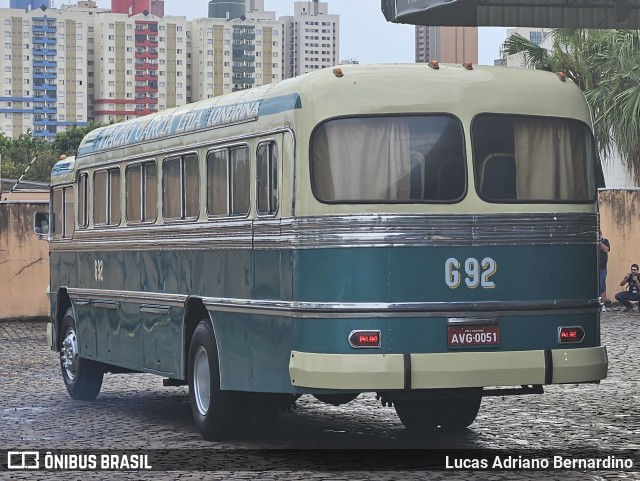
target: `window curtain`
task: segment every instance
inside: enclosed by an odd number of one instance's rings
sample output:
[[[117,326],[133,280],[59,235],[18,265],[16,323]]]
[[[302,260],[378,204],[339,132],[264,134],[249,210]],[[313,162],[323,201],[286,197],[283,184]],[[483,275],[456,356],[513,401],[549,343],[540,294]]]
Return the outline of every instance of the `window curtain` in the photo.
[[[329,122],[322,126],[313,147],[314,182],[318,195],[325,200],[355,201],[368,200],[409,200],[411,184],[411,158],[409,129],[406,123],[401,121],[392,121],[386,119],[353,119]]]
[[[515,150],[518,200],[588,200],[588,189],[585,169],[587,165],[584,138],[575,127],[543,119],[514,120]]]

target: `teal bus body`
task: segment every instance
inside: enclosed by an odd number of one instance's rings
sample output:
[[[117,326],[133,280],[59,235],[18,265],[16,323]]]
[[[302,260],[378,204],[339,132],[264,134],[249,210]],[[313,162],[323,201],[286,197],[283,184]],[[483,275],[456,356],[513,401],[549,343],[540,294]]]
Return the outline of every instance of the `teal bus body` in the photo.
[[[557,79],[544,76],[541,89],[551,89],[549,103],[523,102],[518,82],[531,73],[486,69],[476,83],[488,94],[479,107],[466,99],[473,77],[453,72],[459,88],[448,91],[452,99],[413,102],[417,93],[397,91],[385,98],[386,85],[407,77],[434,87],[434,97],[453,80],[438,81],[426,66],[345,67],[345,79],[329,70],[236,97],[235,103],[214,99],[185,109],[117,124],[90,133],[80,147],[76,161],[59,164],[53,174],[52,215],[58,227],[51,235],[51,348],[62,352],[63,373],[68,389],[82,377],[68,350],[96,372],[136,371],[161,375],[175,383],[189,383],[196,423],[207,438],[226,437],[228,430],[211,427],[211,403],[218,402],[216,416],[233,418],[228,393],[268,393],[279,396],[279,408],[300,394],[331,395],[335,404],[351,399],[334,397],[374,390],[393,402],[406,427],[444,426],[454,422],[443,413],[425,422],[417,410],[438,410],[430,402],[433,393],[461,398],[459,409],[473,420],[480,404],[481,389],[491,386],[539,386],[556,383],[596,382],[606,376],[606,350],[601,346],[597,277],[597,207],[595,199],[595,157],[585,149],[585,190],[578,191],[554,174],[562,192],[551,201],[538,201],[536,187],[529,187],[533,201],[488,199],[481,180],[490,167],[475,160],[481,119],[487,118],[502,128],[502,117],[479,117],[488,112],[508,116],[531,114],[535,119],[513,120],[515,135],[543,135],[532,126],[548,117],[581,122],[557,131],[580,132],[590,124],[584,98],[573,90],[558,94],[553,89],[566,87]],[[431,136],[461,135],[465,142],[442,148],[463,149],[463,191],[428,198],[426,167],[420,170],[421,201],[340,201],[337,169],[330,185],[321,180],[323,152],[335,146],[319,144],[324,125],[350,116],[374,124],[365,127],[398,143],[415,135],[418,120],[402,116],[436,115],[445,127]],[[325,84],[353,78],[353,84],[372,82],[365,92],[341,99],[343,84],[328,89]],[[503,98],[503,87],[484,84],[503,75],[509,77],[513,100]],[[199,397],[198,368],[211,377],[212,392]],[[152,174],[138,185],[133,172],[142,162],[153,163]],[[181,158],[177,192],[166,163]],[[353,334],[373,335],[378,345],[353,345]],[[250,187],[235,186],[245,164],[250,166]],[[168,199],[181,205],[180,218],[167,219]],[[157,188],[149,203],[156,216],[146,220],[144,193]],[[386,115],[399,116],[394,128],[376,125]],[[561,340],[563,327],[580,337],[576,342]],[[230,215],[211,215],[223,198]],[[567,160],[575,175],[583,171],[577,161]],[[199,172],[190,189],[189,167]],[[246,152],[250,162],[229,160]],[[459,174],[442,175],[443,163],[440,167],[440,183]],[[227,169],[222,181],[211,172]],[[227,197],[216,197],[221,181]],[[247,211],[233,215],[238,205],[247,205]],[[573,147],[558,158],[570,160]],[[518,189],[526,189],[526,179],[518,179]],[[589,144],[590,134],[575,144]],[[557,96],[566,103],[553,108]],[[336,194],[335,202],[322,197]]]

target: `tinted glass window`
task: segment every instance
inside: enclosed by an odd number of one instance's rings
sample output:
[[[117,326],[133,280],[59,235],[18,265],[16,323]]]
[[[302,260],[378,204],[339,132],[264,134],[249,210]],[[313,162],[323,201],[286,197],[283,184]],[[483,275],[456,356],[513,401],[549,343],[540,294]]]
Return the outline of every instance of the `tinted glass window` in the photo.
[[[126,203],[127,221],[131,223],[148,222],[154,222],[157,216],[157,170],[155,162],[147,162],[128,166],[126,172],[126,190],[127,188]]]
[[[338,119],[326,122],[315,130],[311,143],[311,164],[313,189],[317,198],[325,202],[380,203],[453,202],[464,195],[466,185],[463,131],[459,122],[453,116],[424,116],[366,117]]]
[[[166,159],[163,164],[163,216],[168,219],[179,219],[196,218],[199,214],[199,174],[198,159],[195,153]]]
[[[264,215],[273,215],[277,212],[278,206],[278,151],[276,142],[264,142],[258,146],[257,155],[257,187],[258,213]]]
[[[476,189],[480,197],[490,202],[504,203],[517,202],[589,202],[595,200],[594,160],[595,154],[592,137],[588,126],[576,120],[566,119],[485,114],[477,116],[472,126],[475,180]]]

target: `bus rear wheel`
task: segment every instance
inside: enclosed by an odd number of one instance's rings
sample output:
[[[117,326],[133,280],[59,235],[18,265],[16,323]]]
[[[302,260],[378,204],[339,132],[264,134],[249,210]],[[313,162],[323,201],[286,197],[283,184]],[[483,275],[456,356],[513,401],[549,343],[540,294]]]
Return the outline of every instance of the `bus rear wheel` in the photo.
[[[402,400],[394,401],[395,410],[403,424],[408,430],[425,431],[440,429],[453,431],[464,429],[473,423],[476,418],[480,408],[482,397],[478,396],[413,400]]]
[[[69,308],[66,312],[62,322],[60,331],[62,335],[60,349],[60,362],[63,379],[68,392],[72,399],[90,401],[95,399],[99,394],[103,380],[104,372],[99,363],[88,359],[81,358],[79,355],[75,316],[73,309]]]
[[[211,441],[229,439],[243,435],[245,424],[243,420],[245,401],[239,392],[220,390],[220,379],[218,353],[212,326],[210,320],[202,320],[195,329],[189,348],[188,368],[189,392],[191,408],[195,423],[204,438]]]

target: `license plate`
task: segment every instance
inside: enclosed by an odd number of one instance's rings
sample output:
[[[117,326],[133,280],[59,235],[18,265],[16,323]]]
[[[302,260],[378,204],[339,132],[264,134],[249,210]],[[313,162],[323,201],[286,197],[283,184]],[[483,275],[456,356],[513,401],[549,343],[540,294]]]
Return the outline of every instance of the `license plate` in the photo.
[[[499,325],[487,325],[485,326],[448,326],[448,347],[486,346],[494,346],[499,345],[500,341]]]

